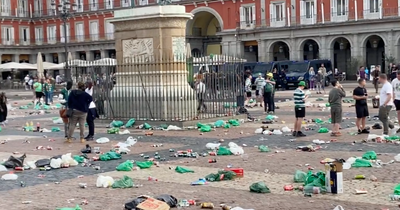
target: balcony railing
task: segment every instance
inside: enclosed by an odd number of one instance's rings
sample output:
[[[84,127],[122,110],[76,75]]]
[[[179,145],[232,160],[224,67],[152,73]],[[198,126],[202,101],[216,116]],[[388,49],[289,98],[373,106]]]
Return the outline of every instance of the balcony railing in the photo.
[[[53,45],[62,45],[66,42],[64,37],[51,37],[49,38],[43,38],[21,39],[18,40],[14,39],[1,39],[0,47],[4,47],[8,46],[12,47],[19,46],[30,46]],[[108,41],[113,41],[114,39],[114,34],[112,33],[107,33],[103,34],[92,34],[84,35],[68,36],[67,39],[67,43],[70,44],[77,44],[92,43]]]
[[[11,9],[1,9],[0,14],[0,18],[11,17],[29,18],[30,18],[30,14],[28,10],[24,10],[18,9],[19,10]]]
[[[257,28],[274,28],[297,27],[302,27],[306,25],[313,26],[311,25],[337,24],[361,21],[370,21],[382,19],[400,19],[399,12],[400,8],[383,8],[381,12],[371,12],[371,10],[367,10],[356,13],[355,11],[347,11],[340,13],[318,13],[313,16],[299,16],[287,18],[283,21],[275,18],[267,18],[262,20],[258,19],[252,24],[252,27],[243,27],[249,25],[245,22],[237,22],[237,28],[241,30],[253,30]]]

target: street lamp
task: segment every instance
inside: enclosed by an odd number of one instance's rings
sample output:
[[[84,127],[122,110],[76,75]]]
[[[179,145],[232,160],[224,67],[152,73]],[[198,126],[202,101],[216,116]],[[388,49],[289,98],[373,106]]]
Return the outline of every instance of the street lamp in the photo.
[[[65,0],[61,1],[59,5],[56,5],[56,1],[52,0],[51,4],[51,8],[55,13],[56,11],[56,7],[58,7],[59,15],[62,21],[63,21],[64,35],[64,40],[65,60],[65,67],[64,69],[67,80],[71,80],[71,73],[69,70],[68,61],[68,57],[67,28],[67,22],[70,17],[72,17],[72,13],[76,11],[77,11],[77,5],[74,3],[70,4],[69,0]]]

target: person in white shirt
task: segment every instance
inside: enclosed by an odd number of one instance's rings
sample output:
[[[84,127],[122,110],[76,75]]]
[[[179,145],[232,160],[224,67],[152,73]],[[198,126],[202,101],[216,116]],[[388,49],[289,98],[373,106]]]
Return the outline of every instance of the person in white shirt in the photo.
[[[393,79],[391,84],[393,89],[393,93],[394,103],[396,109],[397,115],[398,120],[400,121],[400,71],[396,71],[398,72],[396,74],[397,78]],[[399,130],[398,128],[397,133],[400,133],[400,129]]]
[[[29,83],[28,83],[30,79],[29,75],[25,75],[27,76],[24,78],[25,85],[25,89],[28,90],[30,89]]]
[[[56,83],[59,84],[61,83],[61,79],[60,75],[57,75],[56,78]]]
[[[87,116],[86,121],[88,125],[88,129],[89,131],[88,136],[85,137],[86,142],[87,141],[94,140],[94,136],[95,128],[94,120],[99,117],[97,113],[96,106],[94,102],[92,101],[89,106],[89,110]],[[85,92],[89,94],[91,97],[93,94],[93,86],[92,82],[88,82],[87,85],[87,89],[86,87]]]
[[[197,94],[198,104],[197,111],[200,113],[203,107],[203,110],[204,112],[207,111],[207,108],[204,102],[205,95],[206,89],[205,84],[200,80],[202,79],[198,78],[195,84],[195,89]]]
[[[380,74],[379,77],[379,81],[382,86],[380,93],[380,97],[379,116],[379,120],[382,122],[383,126],[383,134],[388,136],[389,132],[389,128],[393,129],[394,125],[389,121],[389,114],[393,106],[394,106],[392,98],[393,98],[393,90],[392,85],[388,82],[386,74]]]

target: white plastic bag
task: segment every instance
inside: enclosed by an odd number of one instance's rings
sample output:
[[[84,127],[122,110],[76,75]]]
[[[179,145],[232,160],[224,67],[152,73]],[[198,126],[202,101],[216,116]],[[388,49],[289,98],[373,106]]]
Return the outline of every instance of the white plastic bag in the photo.
[[[110,187],[113,185],[114,181],[114,179],[112,177],[108,176],[104,176],[100,175],[97,179],[96,183],[96,187],[101,187],[105,188]]]
[[[44,128],[40,131],[43,133],[48,133],[52,132],[52,131],[45,128]]]
[[[55,158],[51,159],[50,164],[51,168],[57,169],[61,167],[62,161],[63,160],[59,158],[55,159],[53,159]]]
[[[215,150],[219,148],[221,144],[219,143],[207,143],[206,146],[207,149],[211,150]]]
[[[66,153],[68,154],[62,155],[61,160],[62,160],[62,164],[69,164],[69,166],[77,166],[78,164],[78,162],[72,158],[71,153]]]
[[[102,137],[98,139],[96,139],[96,143],[101,144],[107,143],[111,141],[106,137]]]
[[[35,161],[29,161],[26,163],[30,168],[31,169],[36,169]]]
[[[240,155],[244,154],[244,152],[243,148],[239,146],[235,143],[234,142],[230,142],[228,145],[230,150],[232,153],[232,154],[236,155]]]
[[[130,131],[129,130],[125,130],[123,131],[122,131],[117,132],[121,135],[130,134]]]
[[[344,209],[341,205],[339,205],[337,206],[332,210],[344,210]]]
[[[273,131],[272,134],[277,135],[282,135],[283,134],[279,129],[278,131],[277,129]]]
[[[325,141],[317,139],[316,139],[312,141],[313,143],[318,145],[321,144],[325,144]]]
[[[17,180],[18,179],[18,175],[14,174],[5,174],[0,178],[3,180]]]
[[[53,122],[55,124],[64,124],[63,120],[61,119],[63,118],[56,118],[58,119],[54,119]]]
[[[396,162],[400,162],[400,154],[396,154],[398,155],[394,156],[394,158]]]
[[[115,147],[121,148],[125,148],[134,146],[137,143],[137,139],[132,137],[131,135],[130,138],[129,136],[125,142],[120,142],[115,145]]]
[[[263,134],[266,135],[271,135],[273,133],[271,131],[267,130],[263,131]]]
[[[6,167],[2,165],[0,165],[0,172],[8,171]]]
[[[282,132],[286,133],[291,132],[291,129],[286,126],[281,129],[282,131]]]
[[[170,125],[164,130],[171,131],[181,130],[183,129],[179,127],[174,125]]]
[[[263,133],[263,129],[262,128],[258,128],[255,130],[255,134],[262,134]]]

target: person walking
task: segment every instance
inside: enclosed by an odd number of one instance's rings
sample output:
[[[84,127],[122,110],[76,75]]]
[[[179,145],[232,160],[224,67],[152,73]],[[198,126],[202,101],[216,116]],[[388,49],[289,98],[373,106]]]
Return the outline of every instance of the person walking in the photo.
[[[66,87],[63,88],[58,98],[59,100],[59,101],[63,107],[62,108],[60,111],[60,116],[63,120],[64,126],[65,136],[66,140],[68,138],[69,126],[69,119],[66,115],[66,114],[68,107],[68,97],[71,91],[72,87],[72,81],[68,81],[66,84]]]
[[[324,90],[324,94],[325,92],[325,91],[323,83],[324,83],[324,79],[322,78],[324,78],[323,74],[321,70],[319,70],[316,75],[315,78],[317,94],[322,94],[321,90]]]
[[[86,121],[88,125],[89,132],[87,136],[85,138],[86,141],[94,140],[94,136],[95,128],[94,120],[100,116],[97,113],[96,106],[94,102],[92,102],[94,101],[90,102],[88,113],[86,119]],[[93,96],[93,84],[92,82],[88,82],[87,85],[87,89],[86,87],[85,92],[89,94],[91,96]]]
[[[340,127],[340,123],[342,122],[342,98],[347,96],[342,86],[339,82],[340,81],[332,81],[331,83],[333,87],[329,93],[328,101],[330,105],[331,109],[331,119],[333,126],[333,127],[332,131],[331,136],[337,137],[335,136],[341,136],[341,132],[339,131]]]
[[[261,73],[259,73],[258,76],[255,81],[256,89],[256,102],[257,102],[256,106],[264,107],[263,106],[263,96],[264,88],[266,81],[265,83],[265,78],[263,78]]]
[[[40,101],[41,99],[44,95],[44,86],[43,82],[44,83],[43,79],[41,80],[37,80],[34,84],[33,86],[35,91],[35,99],[36,97],[34,104],[36,105],[41,103]]]
[[[380,91],[380,96],[379,100],[380,104],[379,109],[379,115],[378,113],[379,119],[383,125],[383,134],[385,135],[389,135],[389,128],[393,130],[394,126],[390,121],[389,118],[389,114],[393,106],[394,106],[392,98],[393,98],[393,90],[392,85],[388,82],[386,74],[381,74],[379,77],[379,81],[382,85],[382,87]]]
[[[25,88],[26,90],[30,90],[30,88],[29,83],[28,83],[30,79],[29,74],[25,76],[24,80]]]
[[[249,75],[248,76],[245,81],[245,89],[247,98],[246,99],[245,104],[246,106],[250,106],[250,101],[252,97],[252,78],[251,74]]]
[[[54,91],[53,86],[50,81],[50,79],[47,79],[44,84],[45,103],[47,105],[48,105],[52,104],[53,100],[53,93]]]
[[[397,119],[400,120],[400,71],[397,71],[395,80],[393,79],[391,84],[393,88],[393,92],[394,104],[396,109],[397,115]],[[400,133],[400,128],[395,132]]]
[[[358,87],[356,87],[353,91],[353,98],[355,101],[356,121],[356,125],[358,129],[358,134],[367,134],[371,133],[366,129],[366,119],[369,115],[368,105],[367,102],[368,96],[367,91],[365,87],[366,83],[366,79],[359,79],[358,82]]]
[[[378,93],[379,81],[379,75],[381,74],[380,70],[380,66],[378,64],[373,71],[372,69],[371,75],[372,74],[373,79],[373,83],[376,93]]]
[[[299,137],[303,137],[306,136],[303,132],[302,134],[301,128],[302,122],[306,114],[306,110],[305,103],[309,95],[305,95],[304,89],[305,85],[306,85],[304,81],[300,81],[298,85],[298,87],[294,92],[293,99],[294,97],[295,111],[295,118],[293,136]]]
[[[87,114],[89,110],[90,103],[92,102],[92,96],[85,92],[85,84],[81,82],[79,82],[77,86],[77,90],[72,90],[69,95],[67,105],[68,103],[68,111],[70,110],[73,112],[68,116],[69,118],[69,128],[68,137],[66,141],[67,143],[71,143],[72,141],[72,137],[77,123],[79,123],[80,135],[80,139],[83,144],[85,142],[84,135],[85,123]]]
[[[199,76],[196,80],[195,87],[195,91],[196,89],[198,103],[197,110],[198,113],[203,112],[201,111],[205,112],[207,111],[207,107],[204,102],[205,94],[206,90],[206,86],[205,85],[200,77]]]
[[[274,88],[275,84],[276,84],[274,79],[273,78],[273,74],[268,72],[267,77],[265,80],[264,92],[263,96],[264,100],[264,112],[267,113],[273,114],[274,113],[274,109],[273,105],[274,101],[273,96]]]
[[[1,93],[0,94],[0,123],[4,125],[4,127],[7,122],[8,109],[7,106],[7,98],[5,93],[3,92]]]
[[[313,67],[310,67],[308,74],[309,88],[310,90],[314,90],[314,89],[315,85],[314,87],[315,77],[315,72]]]

